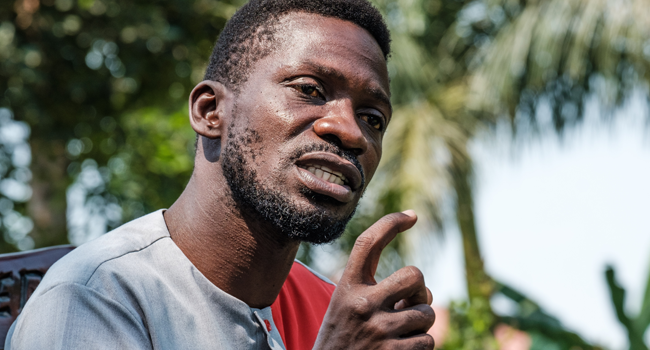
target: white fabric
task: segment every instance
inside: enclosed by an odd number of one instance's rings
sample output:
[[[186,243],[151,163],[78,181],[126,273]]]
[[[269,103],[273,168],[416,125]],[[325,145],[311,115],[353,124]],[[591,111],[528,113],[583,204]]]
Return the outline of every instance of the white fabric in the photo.
[[[20,350],[67,349],[125,350],[130,349],[262,349],[285,350],[273,323],[273,332],[268,332],[264,319],[272,321],[271,309],[250,309],[248,305],[217,288],[196,269],[171,239],[160,210],[128,223],[105,235],[74,250],[52,266],[9,331],[4,349]]]

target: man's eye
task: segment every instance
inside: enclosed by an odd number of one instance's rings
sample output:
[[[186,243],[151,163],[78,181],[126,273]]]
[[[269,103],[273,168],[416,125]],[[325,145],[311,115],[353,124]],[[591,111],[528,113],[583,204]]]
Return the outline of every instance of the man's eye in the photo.
[[[383,130],[383,126],[382,123],[381,118],[374,115],[368,114],[363,114],[362,116],[361,114],[361,119],[377,130]]]
[[[320,97],[320,93],[315,85],[301,85],[298,87],[301,92],[311,97]]]

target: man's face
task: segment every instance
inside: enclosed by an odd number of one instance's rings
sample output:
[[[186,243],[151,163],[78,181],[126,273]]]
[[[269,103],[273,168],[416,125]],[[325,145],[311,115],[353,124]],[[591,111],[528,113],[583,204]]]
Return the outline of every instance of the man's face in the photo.
[[[282,232],[286,238],[317,243],[327,242],[341,235],[380,160],[383,134],[392,114],[389,98],[389,85],[385,59],[377,43],[368,32],[350,22],[304,13],[292,13],[281,18],[276,34],[277,46],[273,53],[255,63],[246,82],[240,86],[233,110],[233,121],[229,127],[222,156],[222,166],[236,202],[244,214],[273,226],[268,230]]]

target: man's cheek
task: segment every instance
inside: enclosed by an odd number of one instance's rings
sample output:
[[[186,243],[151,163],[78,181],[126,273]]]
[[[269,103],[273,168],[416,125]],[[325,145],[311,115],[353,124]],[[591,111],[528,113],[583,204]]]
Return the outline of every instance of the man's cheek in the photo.
[[[249,167],[257,173],[256,179],[261,183],[267,183],[274,186],[272,187],[282,186],[282,183],[272,184],[268,182],[281,182],[286,179],[291,167],[280,155],[277,149],[264,147],[263,145],[259,145],[260,147],[251,148],[248,162],[251,166]]]
[[[370,181],[373,177],[377,169],[381,159],[381,151],[372,155],[368,155],[368,158],[362,162],[364,168],[364,172],[366,183],[366,187]]]

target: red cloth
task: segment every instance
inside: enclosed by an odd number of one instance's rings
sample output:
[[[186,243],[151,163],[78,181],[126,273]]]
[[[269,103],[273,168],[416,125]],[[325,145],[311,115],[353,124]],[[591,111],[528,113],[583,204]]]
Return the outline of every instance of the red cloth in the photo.
[[[335,287],[333,284],[324,281],[300,263],[295,262],[277,298],[271,307],[274,322],[283,340],[287,350],[311,350],[314,344]]]

